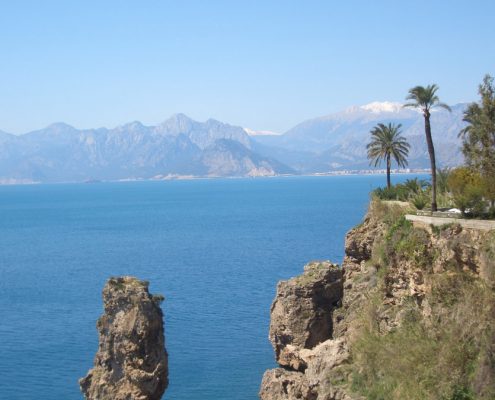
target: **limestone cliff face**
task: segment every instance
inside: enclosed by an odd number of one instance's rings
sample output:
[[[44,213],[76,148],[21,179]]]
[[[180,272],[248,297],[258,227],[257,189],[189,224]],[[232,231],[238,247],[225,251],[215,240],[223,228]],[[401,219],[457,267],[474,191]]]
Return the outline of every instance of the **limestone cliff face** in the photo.
[[[464,229],[457,225],[450,225],[439,228],[411,224],[403,218],[408,205],[373,201],[363,223],[346,234],[345,257],[341,268],[329,263],[309,264],[301,276],[279,284],[271,315],[270,336],[280,368],[268,371],[264,375],[259,394],[262,400],[353,400],[370,398],[403,399],[495,399],[495,332],[493,321],[495,317],[495,233]]]
[[[260,391],[260,396],[263,400],[306,399],[312,400],[319,398],[319,382],[314,378],[327,364],[346,357],[347,352],[342,342],[334,337],[334,324],[333,311],[341,306],[343,294],[343,271],[338,265],[325,261],[308,263],[304,268],[304,273],[300,276],[278,284],[276,297],[271,308],[270,339],[274,348],[277,361],[282,368],[267,371],[264,375]],[[336,356],[329,360],[324,360],[318,355],[323,351],[331,352]]]
[[[312,262],[305,266],[303,275],[278,284],[276,297],[271,308],[270,339],[274,347],[277,361],[280,365],[299,371],[304,371],[308,365],[305,359],[305,351],[312,349],[320,343],[332,337],[333,329],[332,310],[339,306],[342,296],[342,272],[339,267],[328,262]]]
[[[110,278],[103,289],[104,313],[99,319],[97,325],[99,336],[99,347],[94,362],[94,366],[80,382],[81,389],[86,399],[91,400],[160,400],[168,384],[168,358],[164,341],[163,316],[159,303],[163,298],[159,296],[152,296],[148,291],[148,283],[132,277]]]

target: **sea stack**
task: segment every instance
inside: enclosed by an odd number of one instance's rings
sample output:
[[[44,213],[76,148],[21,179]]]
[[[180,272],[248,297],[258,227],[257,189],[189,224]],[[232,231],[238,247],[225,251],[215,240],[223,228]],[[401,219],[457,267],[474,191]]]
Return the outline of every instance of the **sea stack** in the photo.
[[[163,296],[151,295],[148,290],[148,282],[126,276],[127,277],[110,278],[103,289],[104,312],[97,322],[97,328],[99,336],[99,347],[94,360],[94,366],[79,383],[86,400],[160,400],[168,385],[168,357],[165,347],[163,316],[160,306]]]

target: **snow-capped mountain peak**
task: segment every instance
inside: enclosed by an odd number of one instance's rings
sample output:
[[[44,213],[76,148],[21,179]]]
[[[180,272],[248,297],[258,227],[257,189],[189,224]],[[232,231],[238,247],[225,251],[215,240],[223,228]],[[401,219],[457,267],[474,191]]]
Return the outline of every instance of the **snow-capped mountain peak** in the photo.
[[[381,113],[383,112],[396,113],[400,112],[403,108],[403,104],[402,103],[394,102],[390,102],[386,101],[382,102],[375,101],[365,105],[361,106],[360,109],[371,112],[372,113]]]
[[[276,132],[265,130],[260,130],[258,131],[247,128],[243,128],[246,133],[250,136],[277,136],[282,134]]]

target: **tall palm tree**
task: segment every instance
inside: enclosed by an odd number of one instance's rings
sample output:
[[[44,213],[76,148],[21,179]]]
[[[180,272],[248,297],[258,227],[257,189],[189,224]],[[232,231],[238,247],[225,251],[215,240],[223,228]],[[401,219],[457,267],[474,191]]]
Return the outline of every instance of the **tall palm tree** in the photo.
[[[403,167],[407,166],[407,158],[410,146],[406,139],[400,133],[401,124],[396,125],[391,123],[387,125],[380,123],[371,130],[371,140],[367,147],[367,154],[370,161],[370,165],[373,164],[376,166],[384,160],[386,161],[387,175],[387,188],[390,188],[390,179],[391,159],[393,156],[399,167]]]
[[[432,201],[431,205],[432,211],[437,211],[436,192],[437,187],[436,180],[436,165],[434,145],[432,139],[430,119],[431,113],[431,108],[440,107],[445,109],[451,111],[450,107],[440,101],[436,93],[439,88],[437,85],[433,84],[425,87],[421,86],[417,86],[409,90],[409,93],[405,100],[411,100],[411,102],[404,105],[404,107],[420,108],[423,114],[425,122],[425,132],[431,167],[432,185]]]

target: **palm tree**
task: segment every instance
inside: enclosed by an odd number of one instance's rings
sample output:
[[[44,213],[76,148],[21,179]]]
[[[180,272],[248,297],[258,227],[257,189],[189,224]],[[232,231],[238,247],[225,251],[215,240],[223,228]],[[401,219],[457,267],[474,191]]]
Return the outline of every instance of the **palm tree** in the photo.
[[[439,88],[437,85],[433,84],[425,87],[417,86],[409,90],[409,94],[405,99],[413,101],[405,104],[404,107],[420,108],[423,114],[425,122],[425,132],[431,167],[432,185],[432,201],[431,205],[432,211],[437,211],[436,192],[437,187],[436,182],[436,165],[435,154],[431,131],[430,118],[430,110],[436,107],[440,107],[445,109],[451,111],[450,107],[440,101],[436,93]]]
[[[370,161],[370,165],[374,163],[375,168],[382,160],[386,160],[387,176],[387,188],[390,188],[390,179],[391,159],[393,156],[399,167],[403,167],[407,166],[407,158],[410,146],[400,132],[401,124],[396,125],[391,123],[387,125],[380,123],[371,130],[371,140],[367,147],[368,158]]]

